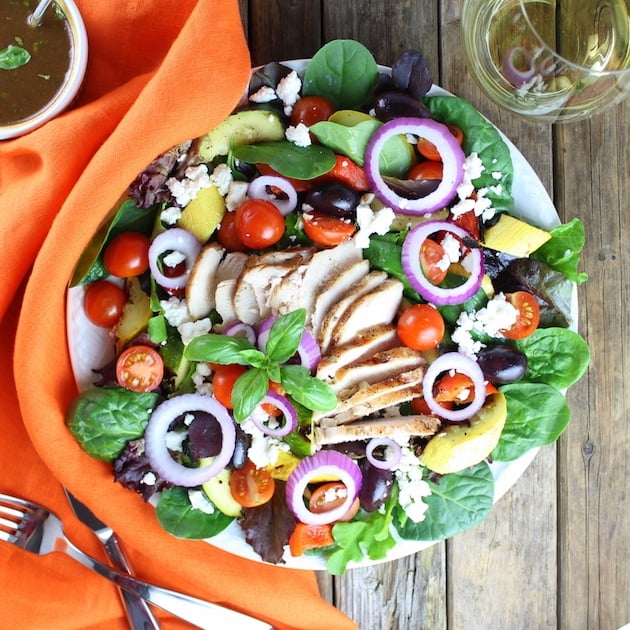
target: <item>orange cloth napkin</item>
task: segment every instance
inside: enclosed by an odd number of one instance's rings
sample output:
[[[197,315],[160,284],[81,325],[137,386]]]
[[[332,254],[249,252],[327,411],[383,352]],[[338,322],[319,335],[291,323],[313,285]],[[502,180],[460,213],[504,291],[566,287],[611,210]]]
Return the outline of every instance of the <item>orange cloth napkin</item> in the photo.
[[[247,84],[250,62],[236,0],[182,0],[178,2],[110,0],[106,3],[79,0],[90,40],[90,60],[84,89],[71,110],[23,138],[0,143],[0,249],[2,253],[0,303],[2,350],[0,356],[1,437],[0,442],[0,492],[14,493],[46,504],[64,519],[69,537],[96,558],[105,558],[95,537],[72,516],[61,489],[63,483],[120,533],[138,577],[246,612],[266,620],[276,628],[344,630],[356,627],[347,617],[320,598],[314,573],[276,567],[245,560],[200,541],[177,540],[160,529],[152,509],[135,494],[114,483],[109,468],[84,454],[64,426],[65,410],[76,393],[67,352],[65,330],[65,289],[79,255],[102,220],[135,175],[159,153],[177,143],[205,132],[229,114]],[[126,622],[116,588],[61,553],[39,558],[0,542],[0,628],[42,629],[126,628]],[[190,626],[158,611],[164,629]]]

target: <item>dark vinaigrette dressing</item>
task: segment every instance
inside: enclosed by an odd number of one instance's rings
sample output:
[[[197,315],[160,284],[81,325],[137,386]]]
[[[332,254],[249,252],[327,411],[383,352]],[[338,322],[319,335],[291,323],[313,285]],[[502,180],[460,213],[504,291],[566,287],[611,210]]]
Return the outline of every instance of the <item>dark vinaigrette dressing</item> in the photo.
[[[67,20],[54,2],[47,10],[39,26],[34,28],[27,24],[27,19],[37,4],[36,0],[0,0],[0,51],[11,45],[21,47],[30,53],[31,60],[23,66],[10,70],[0,69],[0,124],[13,123],[29,118],[40,111],[54,98],[62,86],[70,66],[72,50],[72,40]]]

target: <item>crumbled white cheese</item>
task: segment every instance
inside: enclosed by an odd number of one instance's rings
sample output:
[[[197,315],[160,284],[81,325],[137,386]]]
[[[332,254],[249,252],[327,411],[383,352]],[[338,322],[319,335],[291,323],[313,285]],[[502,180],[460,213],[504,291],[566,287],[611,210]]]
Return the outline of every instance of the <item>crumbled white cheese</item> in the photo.
[[[157,482],[157,477],[154,472],[150,471],[146,473],[145,474],[141,479],[141,483],[148,486],[154,486]]]
[[[367,248],[370,243],[370,235],[375,234],[382,235],[387,233],[391,225],[395,219],[395,213],[390,207],[384,207],[374,212],[368,203],[360,203],[356,209],[356,218],[358,229],[353,238],[355,246],[362,249]]]
[[[279,82],[276,88],[276,94],[282,101],[284,105],[284,111],[286,115],[290,115],[296,102],[298,100],[302,84],[301,80],[296,72],[293,70]]]
[[[161,300],[159,303],[164,313],[165,318],[170,325],[176,328],[182,323],[190,321],[191,317],[185,300],[173,296],[166,300]]]
[[[452,263],[456,263],[460,261],[460,241],[448,231],[440,242],[440,244],[444,250],[444,255],[442,259],[436,263],[436,266],[443,271],[447,270]]]
[[[249,101],[257,103],[267,103],[272,101],[278,98],[274,89],[268,86],[263,86],[253,94],[249,96]]]
[[[290,450],[289,445],[275,437],[266,435],[250,420],[246,420],[239,425],[243,431],[252,437],[252,441],[248,451],[248,458],[259,468],[275,465],[278,459],[280,451],[288,452]],[[264,414],[266,420],[267,416],[260,406],[253,413],[260,413]]]
[[[206,318],[195,321],[183,322],[177,328],[182,340],[183,344],[186,345],[195,338],[210,332],[212,325],[210,318]]]
[[[184,207],[197,196],[200,190],[211,185],[210,177],[205,163],[199,165],[190,167],[184,172],[185,177],[181,180],[174,178],[169,178],[166,182],[166,184],[177,203],[180,207]]]
[[[231,212],[237,209],[246,199],[249,183],[242,181],[233,181],[230,186],[227,194],[225,197],[226,210]]]
[[[225,197],[228,193],[233,180],[232,172],[226,163],[221,163],[215,167],[210,177],[210,182],[216,186],[220,195]]]
[[[308,126],[303,123],[300,123],[296,126],[289,126],[286,130],[285,135],[287,140],[299,147],[306,147],[312,144]]]
[[[180,208],[175,206],[171,206],[166,208],[162,211],[160,215],[160,219],[164,224],[169,225],[175,225],[180,218],[182,213]]]
[[[484,220],[488,220],[494,216],[495,212],[491,199],[486,197],[488,191],[496,192],[501,187],[482,188],[476,191],[475,198],[472,198],[474,191],[473,181],[479,178],[482,174],[484,170],[484,166],[477,153],[474,152],[467,156],[464,162],[464,176],[462,181],[457,188],[457,194],[459,201],[451,207],[452,217],[456,218],[470,211],[474,212],[475,216],[480,217]],[[496,179],[500,178],[501,174],[496,178],[496,171],[492,176]]]
[[[213,392],[212,384],[208,381],[208,377],[212,374],[212,370],[208,364],[204,362],[200,362],[196,364],[195,369],[191,377],[191,379],[195,387],[195,391],[200,394],[211,396]]]
[[[166,446],[170,451],[179,452],[183,451],[183,443],[187,436],[187,431],[168,431],[165,435],[165,440]]]
[[[401,459],[395,470],[395,474],[399,489],[399,494],[398,501],[409,519],[416,523],[424,520],[426,510],[429,508],[423,499],[432,493],[428,484],[423,478],[423,472],[420,461],[410,448],[403,448]]]
[[[173,250],[163,257],[163,262],[165,266],[173,268],[186,261],[186,257],[183,253],[176,250]]]
[[[196,489],[188,489],[188,497],[192,508],[203,512],[207,514],[212,514],[215,512],[215,508],[213,504],[202,490]]]

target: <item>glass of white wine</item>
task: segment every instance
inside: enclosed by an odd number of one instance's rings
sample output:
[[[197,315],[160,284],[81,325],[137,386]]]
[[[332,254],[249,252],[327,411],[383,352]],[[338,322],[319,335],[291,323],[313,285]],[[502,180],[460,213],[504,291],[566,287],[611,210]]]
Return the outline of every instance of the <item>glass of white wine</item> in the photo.
[[[470,71],[485,93],[497,103],[532,120],[555,122],[575,121],[589,117],[620,101],[630,94],[630,0],[463,0],[461,26],[463,51]]]

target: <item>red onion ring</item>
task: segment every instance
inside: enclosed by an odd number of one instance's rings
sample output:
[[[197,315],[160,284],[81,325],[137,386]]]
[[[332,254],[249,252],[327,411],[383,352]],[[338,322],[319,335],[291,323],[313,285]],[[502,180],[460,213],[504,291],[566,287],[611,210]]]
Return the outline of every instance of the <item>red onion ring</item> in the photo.
[[[534,65],[533,60],[528,50],[521,46],[510,48],[505,54],[503,64],[503,73],[506,79],[515,87],[520,87],[534,77],[536,71]],[[524,64],[522,63],[517,66],[515,60],[522,61],[530,65],[525,69],[521,69]]]
[[[412,287],[426,300],[436,305],[460,304],[474,295],[480,288],[484,273],[484,263],[482,251],[478,248],[471,249],[468,255],[470,264],[466,267],[471,271],[470,275],[461,285],[451,288],[443,288],[432,284],[424,275],[420,260],[420,253],[423,242],[434,233],[441,231],[447,231],[461,238],[473,238],[466,230],[448,221],[427,221],[412,228],[406,237],[402,247],[402,265]]]
[[[170,228],[154,237],[148,251],[150,271],[157,283],[166,289],[180,289],[185,287],[193,265],[201,250],[202,245],[192,233],[181,228]],[[168,251],[181,253],[185,258],[185,272],[175,277],[167,277],[161,272],[159,263],[160,257]]]
[[[223,331],[224,335],[239,337],[247,339],[250,343],[255,344],[256,342],[256,334],[253,327],[251,325],[241,322],[234,322],[226,327]]]
[[[286,179],[279,176],[265,175],[258,177],[251,181],[248,188],[248,196],[253,199],[263,199],[271,202],[276,206],[284,217],[294,210],[297,205],[297,193],[293,185]],[[279,188],[287,197],[286,199],[280,198],[276,195],[268,191],[268,187]]]
[[[267,435],[274,437],[283,437],[293,432],[297,426],[298,422],[297,411],[291,402],[284,396],[270,390],[261,401],[260,404],[248,419],[252,421],[258,429]],[[266,403],[270,404],[279,409],[285,421],[282,425],[277,428],[270,428],[263,420],[263,416],[267,416],[266,412],[259,407]]]
[[[359,467],[354,460],[344,454],[330,450],[321,450],[313,455],[305,457],[291,473],[286,483],[286,498],[288,507],[298,520],[306,524],[326,524],[334,522],[343,517],[353,504],[359,493],[362,483],[362,476]],[[347,487],[347,497],[343,504],[331,510],[321,513],[311,512],[304,503],[304,493],[308,484],[321,479],[332,479],[338,479]]]
[[[233,421],[225,407],[212,397],[199,394],[184,394],[169,399],[162,403],[153,411],[145,432],[145,448],[147,457],[153,470],[166,480],[176,485],[191,487],[203,484],[224,469],[230,461],[235,447],[235,429]],[[194,411],[203,411],[213,416],[220,425],[222,433],[222,442],[221,451],[210,465],[194,468],[184,466],[176,462],[169,453],[166,443],[166,435],[173,420],[179,416]]]
[[[440,356],[430,364],[426,371],[423,381],[423,396],[430,410],[435,414],[445,419],[455,422],[467,420],[477,413],[485,404],[486,394],[485,378],[481,369],[477,362],[464,355],[457,352],[449,352]],[[462,373],[469,377],[473,383],[474,389],[474,396],[472,402],[466,406],[456,410],[446,409],[433,397],[433,386],[438,377],[443,373],[452,370]]]
[[[465,155],[461,147],[446,125],[430,119],[414,118],[396,118],[384,124],[372,135],[365,152],[365,169],[368,180],[377,197],[387,206],[400,213],[410,215],[424,215],[446,207],[457,195],[457,186],[463,181]],[[380,172],[379,159],[383,147],[391,137],[403,134],[411,134],[424,138],[434,144],[442,159],[443,167],[443,177],[437,188],[431,193],[417,199],[410,199],[400,196],[388,186]]]
[[[384,438],[372,438],[368,443],[366,447],[366,457],[372,466],[384,470],[389,470],[397,466],[401,459],[402,455],[402,448],[400,444],[390,438],[382,437]],[[374,455],[374,451],[380,447],[384,448],[385,459],[380,459]]]
[[[319,346],[312,335],[308,330],[304,329],[297,351],[302,366],[307,368],[311,373],[315,371],[321,359],[321,351]],[[277,318],[275,315],[264,320],[259,326],[257,344],[259,349],[264,352],[266,348],[266,345],[271,327]]]

